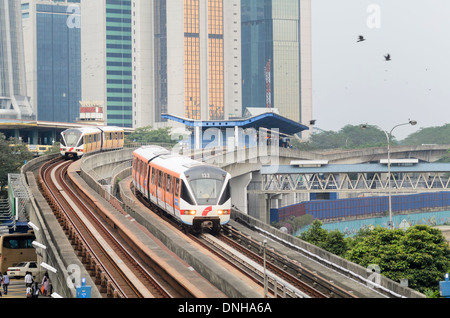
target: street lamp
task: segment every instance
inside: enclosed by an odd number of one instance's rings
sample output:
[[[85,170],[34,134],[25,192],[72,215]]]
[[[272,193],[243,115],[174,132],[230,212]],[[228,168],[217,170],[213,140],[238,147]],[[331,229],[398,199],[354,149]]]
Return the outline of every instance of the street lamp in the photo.
[[[410,120],[406,123],[398,124],[391,129],[389,133],[387,131],[383,130],[386,136],[387,140],[387,144],[388,164],[387,162],[388,168],[388,192],[389,214],[389,228],[393,230],[392,213],[392,208],[391,187],[391,171],[390,150],[390,141],[392,137],[392,133],[394,129],[400,126],[409,125],[415,126],[418,122],[414,120]],[[367,124],[366,124],[359,126],[363,129],[369,128]]]

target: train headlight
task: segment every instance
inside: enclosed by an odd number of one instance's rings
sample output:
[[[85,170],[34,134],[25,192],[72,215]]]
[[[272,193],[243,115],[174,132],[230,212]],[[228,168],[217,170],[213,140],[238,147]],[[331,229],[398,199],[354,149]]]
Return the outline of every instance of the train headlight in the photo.
[[[228,215],[230,214],[230,210],[223,210],[221,209],[217,211],[217,214],[220,215]]]
[[[182,210],[180,211],[182,215],[196,215],[196,210]]]

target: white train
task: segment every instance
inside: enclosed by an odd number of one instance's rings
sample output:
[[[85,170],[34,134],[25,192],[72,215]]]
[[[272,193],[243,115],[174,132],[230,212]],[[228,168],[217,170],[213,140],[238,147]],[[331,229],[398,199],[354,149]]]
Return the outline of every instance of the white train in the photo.
[[[215,233],[219,232],[222,225],[227,224],[230,219],[231,203],[230,174],[221,169],[183,156],[173,155],[167,150],[158,146],[144,146],[133,152],[132,179],[135,190],[141,193],[144,198],[161,209],[175,217],[183,226],[187,230],[197,233],[206,228]]]
[[[124,145],[124,129],[119,127],[106,126],[104,127],[91,127],[67,129],[61,133],[61,140],[60,153],[67,158],[76,159],[81,158],[83,155],[106,150],[122,149]]]

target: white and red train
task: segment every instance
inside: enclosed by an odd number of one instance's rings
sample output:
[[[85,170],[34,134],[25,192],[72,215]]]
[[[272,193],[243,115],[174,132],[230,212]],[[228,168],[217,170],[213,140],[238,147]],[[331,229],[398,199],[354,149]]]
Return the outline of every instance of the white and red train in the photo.
[[[144,146],[133,152],[132,179],[135,190],[141,193],[144,198],[178,220],[186,230],[197,233],[206,228],[215,233],[219,232],[221,227],[229,222],[230,218],[231,205],[230,174],[219,168],[185,157],[171,154],[168,150],[158,146]]]
[[[84,155],[109,150],[114,150],[123,148],[124,144],[124,128],[110,126],[100,127],[90,127],[67,129],[61,133],[61,140],[60,153],[67,158],[76,159],[80,158]]]

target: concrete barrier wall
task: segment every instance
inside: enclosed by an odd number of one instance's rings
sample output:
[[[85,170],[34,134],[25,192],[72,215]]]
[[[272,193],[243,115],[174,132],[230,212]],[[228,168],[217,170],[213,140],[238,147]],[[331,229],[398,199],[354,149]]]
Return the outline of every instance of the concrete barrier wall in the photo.
[[[275,236],[304,251],[314,258],[315,257],[319,260],[324,261],[333,265],[330,265],[348,276],[363,280],[367,278],[367,269],[361,266],[346,260],[322,249],[281,231],[261,221],[246,214],[235,211],[231,214],[234,219],[238,218],[244,221],[248,224],[259,228]],[[381,276],[380,289],[388,290],[404,297],[425,297],[424,295],[406,287],[400,286],[400,284]],[[123,208],[135,218],[140,224],[148,222],[133,210],[135,203],[133,199],[125,196],[123,191],[120,191]],[[115,160],[112,155],[109,159],[109,163],[113,161],[120,162],[123,155],[128,156],[128,153],[114,152]],[[122,180],[131,175],[131,168],[128,168],[119,175]],[[100,163],[95,159],[94,158],[90,166],[94,168]],[[97,188],[102,187],[96,182]],[[88,176],[87,179],[94,179]]]
[[[65,298],[76,298],[76,290],[73,285],[81,284],[74,279],[80,279],[84,276],[87,280],[87,285],[92,286],[92,298],[99,298],[100,294],[94,283],[78,258],[52,210],[39,190],[36,178],[32,171],[46,161],[47,161],[59,155],[51,155],[37,158],[31,161],[22,167],[22,174],[24,175],[31,198],[30,221],[38,227],[40,231],[35,231],[36,240],[47,247],[45,250],[37,249],[38,263],[44,262],[57,269],[57,273],[49,272],[49,277],[52,284],[53,291]],[[80,270],[79,272],[69,273],[68,269]]]
[[[45,245],[49,247],[42,259],[47,260],[58,269],[58,275],[51,276],[56,291],[67,297],[74,297],[74,289],[68,288],[67,280],[71,278],[67,271],[67,267],[71,264],[76,264],[77,258],[56,219],[40,193],[32,173],[26,173],[43,162],[53,158],[48,156],[38,158],[30,162],[22,168],[22,172],[26,177],[33,197],[33,213],[31,213],[31,221],[43,229],[38,238]],[[313,257],[329,263],[339,270],[364,279],[368,276],[366,269],[299,239],[293,236],[280,231],[248,215],[235,211],[232,215],[234,219],[238,218],[250,225],[257,227],[270,234],[278,237]],[[131,159],[133,148],[122,151],[99,154],[85,158],[81,167],[81,176],[94,190],[102,196],[106,196],[105,189],[92,174],[96,174],[95,169],[107,165],[114,166]],[[403,287],[399,284],[381,276],[381,287],[404,297],[423,297],[425,296],[409,288]],[[133,200],[122,198],[125,202],[123,204],[124,209],[132,213]],[[131,174],[131,167],[117,173],[116,177],[124,179]],[[89,285],[96,286],[89,281],[90,277],[86,275]],[[134,213],[136,220],[140,217]],[[85,268],[80,265],[81,270]]]

